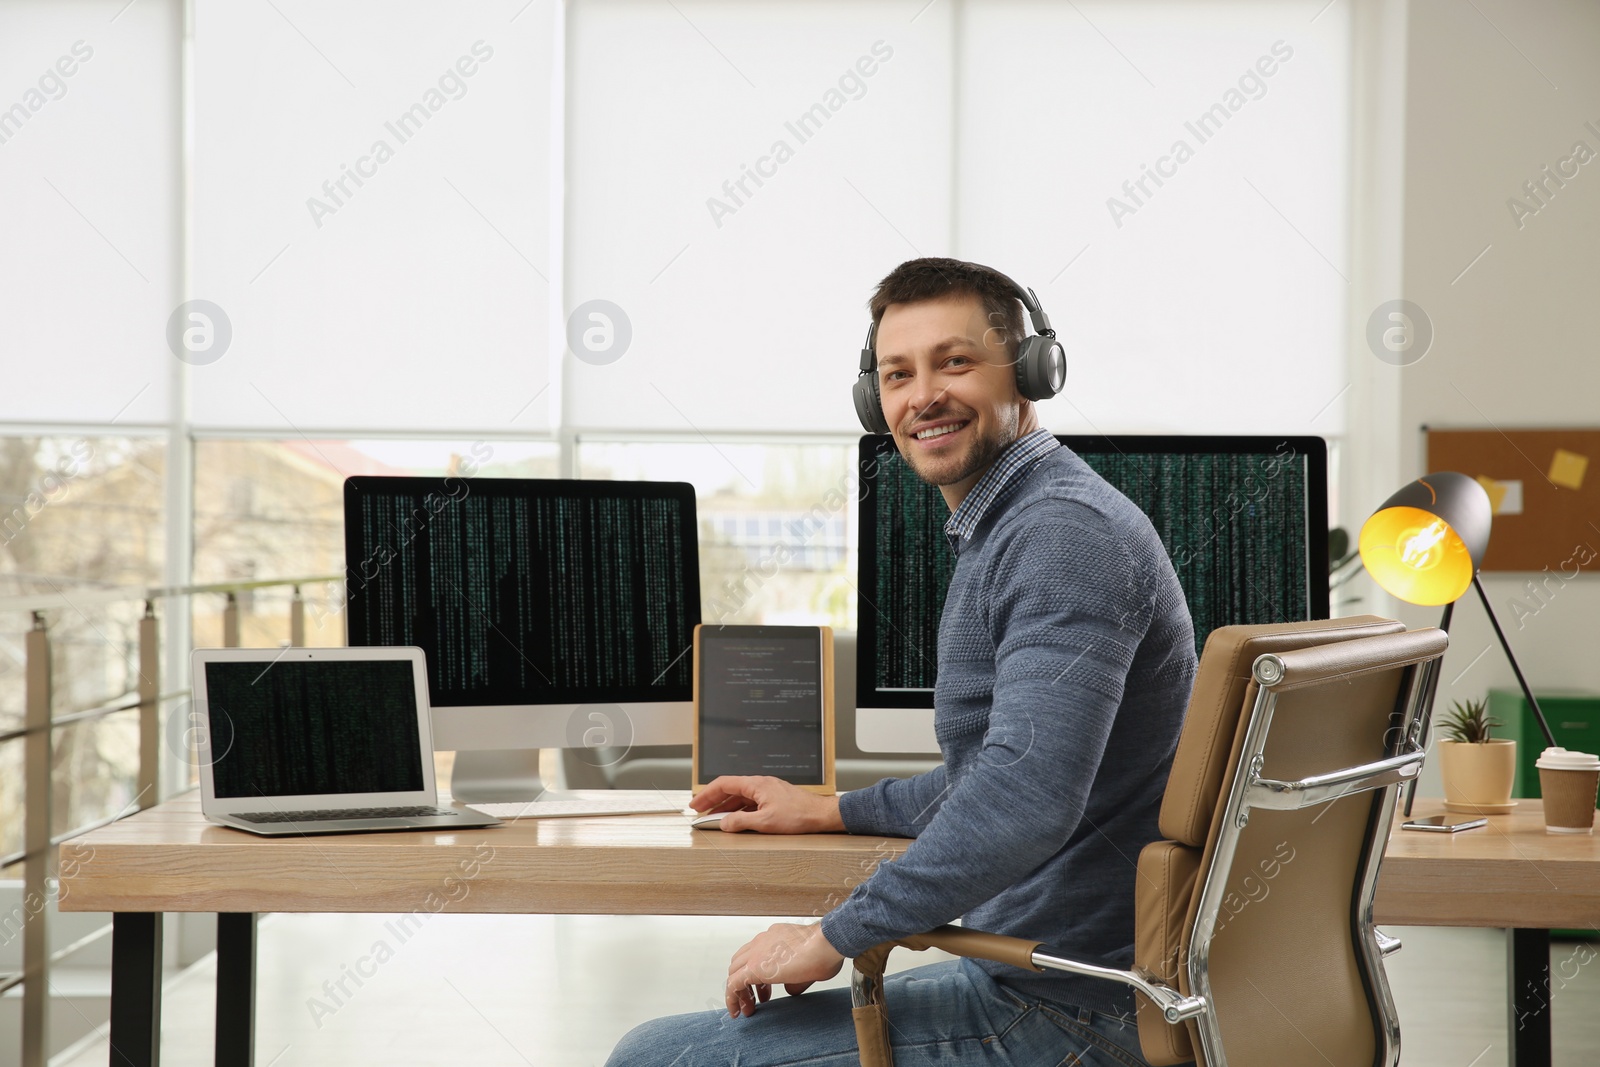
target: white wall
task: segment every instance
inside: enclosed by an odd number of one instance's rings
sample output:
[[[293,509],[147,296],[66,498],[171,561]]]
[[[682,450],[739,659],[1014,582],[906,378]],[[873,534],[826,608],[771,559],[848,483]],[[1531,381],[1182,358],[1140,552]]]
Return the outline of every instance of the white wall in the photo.
[[[1600,137],[1584,123],[1600,124],[1600,68],[1593,59],[1600,32],[1600,7],[1583,0],[1478,0],[1476,6],[1447,0],[1411,0],[1409,29],[1403,295],[1424,308],[1437,331],[1433,349],[1419,362],[1395,372],[1400,400],[1398,435],[1405,479],[1422,473],[1420,425],[1485,428],[1594,426],[1600,422],[1600,359],[1596,350],[1596,289],[1600,279],[1600,158],[1586,166],[1520,227],[1505,204],[1545,165],[1567,156],[1579,139],[1600,154]],[[1483,579],[1525,672],[1535,688],[1579,687],[1600,691],[1600,583],[1585,573],[1558,592],[1519,630],[1510,606],[1530,574],[1489,574]],[[1475,595],[1458,604],[1437,707],[1516,683]],[[1436,623],[1434,609],[1405,609],[1401,615],[1414,625]],[[1600,549],[1600,531],[1589,542]]]

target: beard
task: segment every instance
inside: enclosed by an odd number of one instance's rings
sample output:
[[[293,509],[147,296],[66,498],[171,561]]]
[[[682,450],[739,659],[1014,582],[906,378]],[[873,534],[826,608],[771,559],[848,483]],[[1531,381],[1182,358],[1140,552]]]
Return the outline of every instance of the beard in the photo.
[[[991,436],[980,436],[975,432],[972,440],[960,454],[944,456],[921,455],[914,444],[902,450],[902,454],[914,473],[927,484],[938,487],[958,483],[987,469],[1017,437],[1017,421],[1014,415],[1011,420],[1003,422],[998,433]],[[975,413],[966,416],[959,412],[939,412],[931,419],[919,419],[924,422],[952,416],[969,419],[969,426],[976,425]]]

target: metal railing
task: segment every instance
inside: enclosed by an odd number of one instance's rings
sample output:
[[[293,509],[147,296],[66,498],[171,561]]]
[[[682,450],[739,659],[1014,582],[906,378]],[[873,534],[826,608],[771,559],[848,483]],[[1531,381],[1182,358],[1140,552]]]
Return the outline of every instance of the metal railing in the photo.
[[[305,638],[305,604],[301,587],[342,582],[342,575],[170,587],[113,589],[0,598],[0,612],[30,612],[33,622],[25,643],[25,713],[22,728],[0,731],[0,744],[21,740],[24,745],[23,849],[0,857],[0,869],[24,863],[22,902],[23,955],[21,972],[0,978],[0,994],[22,985],[22,1067],[46,1067],[48,1059],[50,968],[111,933],[110,922],[51,953],[48,946],[49,886],[60,844],[160,802],[160,713],[163,702],[187,696],[189,689],[160,690],[160,637],[155,607],[158,601],[197,595],[224,595],[223,647],[239,647],[241,634],[240,594],[260,589],[290,587],[289,645],[302,646]],[[44,612],[58,607],[81,611],[84,607],[143,601],[144,612],[138,623],[139,679],[135,693],[96,707],[55,716],[50,635]],[[53,734],[57,728],[138,710],[139,756],[135,800],[123,811],[52,836]]]

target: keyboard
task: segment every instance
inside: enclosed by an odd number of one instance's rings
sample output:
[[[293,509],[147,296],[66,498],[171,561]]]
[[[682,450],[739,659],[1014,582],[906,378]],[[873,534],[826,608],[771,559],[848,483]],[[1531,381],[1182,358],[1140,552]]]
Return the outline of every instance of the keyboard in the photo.
[[[473,810],[501,819],[598,816],[665,813],[682,811],[682,804],[658,798],[621,797],[600,799],[542,800],[522,802],[473,803],[469,805]]]
[[[461,815],[457,811],[429,806],[406,806],[350,809],[325,809],[301,811],[236,813],[231,817],[254,823],[292,823],[360,819],[439,817],[455,817]]]

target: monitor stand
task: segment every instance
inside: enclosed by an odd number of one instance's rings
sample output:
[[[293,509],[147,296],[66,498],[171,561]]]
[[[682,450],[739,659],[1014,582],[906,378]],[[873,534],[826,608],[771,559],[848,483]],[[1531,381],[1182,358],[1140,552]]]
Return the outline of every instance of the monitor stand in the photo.
[[[576,799],[547,789],[541,777],[540,763],[541,749],[510,749],[506,750],[459,750],[456,754],[452,772],[450,793],[454,800],[469,803],[529,802],[536,800],[553,800]]]

